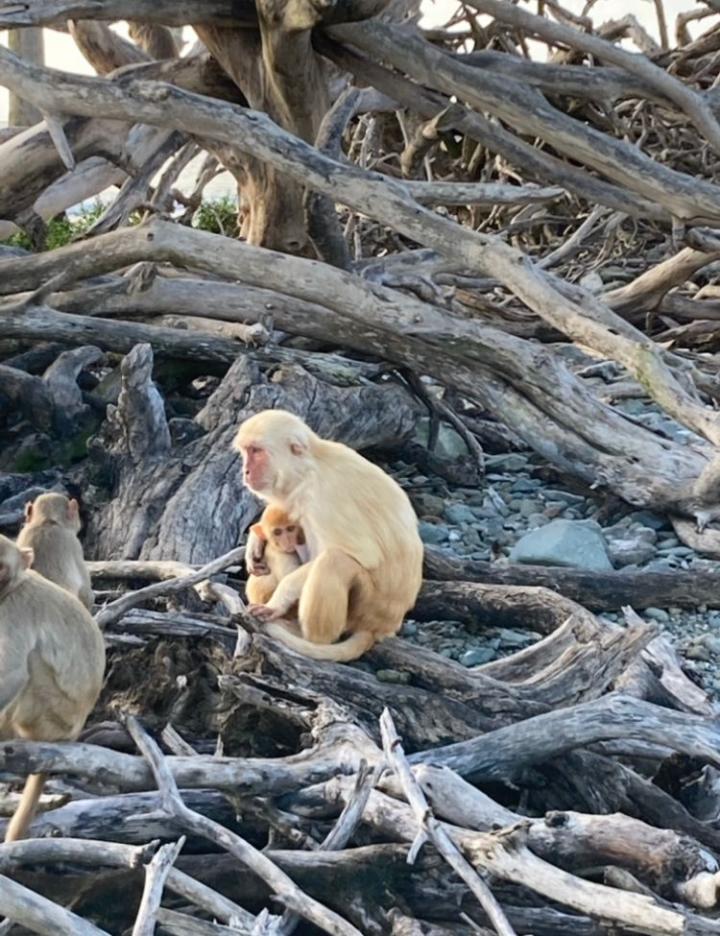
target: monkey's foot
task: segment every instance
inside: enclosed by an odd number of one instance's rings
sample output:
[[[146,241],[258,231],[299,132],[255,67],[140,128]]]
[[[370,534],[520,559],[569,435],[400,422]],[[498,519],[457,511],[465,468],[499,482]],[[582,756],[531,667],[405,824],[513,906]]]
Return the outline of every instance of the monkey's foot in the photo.
[[[252,604],[248,606],[248,612],[257,618],[264,621],[274,620],[282,617],[282,615],[274,609],[266,605],[260,604]]]

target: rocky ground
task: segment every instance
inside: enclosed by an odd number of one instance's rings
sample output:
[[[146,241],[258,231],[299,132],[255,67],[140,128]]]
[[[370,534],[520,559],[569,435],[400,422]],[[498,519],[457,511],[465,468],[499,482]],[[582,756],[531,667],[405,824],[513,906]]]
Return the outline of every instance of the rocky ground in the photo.
[[[419,516],[422,540],[454,556],[477,560],[570,566],[591,570],[608,571],[627,567],[668,572],[674,569],[706,568],[720,571],[720,562],[703,557],[679,541],[666,517],[637,509],[601,492],[582,488],[575,479],[561,476],[530,450],[487,456],[485,483],[473,488],[455,486],[399,463],[392,468],[409,493]],[[684,657],[688,674],[720,700],[720,594],[717,608],[699,607],[695,612],[675,607],[646,608],[638,613],[668,634]],[[472,634],[460,621],[418,625],[411,620],[405,623],[403,635],[467,666],[480,665],[520,649],[538,638],[533,632],[498,628]],[[590,381],[631,419],[677,441],[690,441],[694,435],[665,416],[624,379],[615,364],[592,365]],[[437,451],[448,459],[467,451],[462,440],[450,427],[442,426]],[[622,613],[606,613],[605,618],[623,624]],[[576,349],[568,349],[569,354],[579,354]]]

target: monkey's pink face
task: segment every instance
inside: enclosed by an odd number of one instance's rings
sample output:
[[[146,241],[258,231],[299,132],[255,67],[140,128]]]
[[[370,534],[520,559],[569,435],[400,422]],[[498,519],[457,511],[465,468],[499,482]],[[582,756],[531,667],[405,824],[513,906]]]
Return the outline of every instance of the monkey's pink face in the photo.
[[[251,443],[241,449],[243,460],[243,479],[246,486],[255,493],[260,494],[272,490],[273,475],[270,452],[259,445]]]
[[[293,554],[298,546],[304,544],[304,539],[302,532],[298,526],[294,524],[276,527],[272,529],[271,534],[273,545],[280,551],[287,554]]]

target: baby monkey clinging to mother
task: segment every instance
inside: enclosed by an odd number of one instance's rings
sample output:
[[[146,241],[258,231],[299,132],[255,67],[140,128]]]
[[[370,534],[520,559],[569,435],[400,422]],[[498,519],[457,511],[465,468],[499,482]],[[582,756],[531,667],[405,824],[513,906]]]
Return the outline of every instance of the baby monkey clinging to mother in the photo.
[[[245,486],[271,505],[279,508],[302,527],[310,560],[285,576],[266,603],[252,607],[255,614],[273,622],[288,615],[296,604],[301,637],[280,623],[269,623],[268,632],[296,650],[316,659],[347,661],[359,657],[377,642],[398,632],[407,611],[413,607],[421,584],[423,547],[418,533],[416,516],[404,490],[381,469],[344,444],[321,439],[299,417],[282,410],[265,410],[243,422],[233,443],[242,456]],[[247,552],[251,564],[261,552],[256,534],[250,533]]]
[[[299,524],[293,521],[285,511],[275,505],[267,505],[259,521],[250,528],[251,534],[259,540],[258,553],[245,557],[250,574],[246,586],[246,596],[253,605],[264,605],[271,597],[280,581],[296,569],[300,564],[308,559],[304,534]]]

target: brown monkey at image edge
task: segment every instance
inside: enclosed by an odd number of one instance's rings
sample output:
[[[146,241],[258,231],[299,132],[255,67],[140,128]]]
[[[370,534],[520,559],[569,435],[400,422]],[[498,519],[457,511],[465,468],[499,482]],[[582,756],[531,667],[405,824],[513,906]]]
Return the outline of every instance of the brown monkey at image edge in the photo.
[[[99,628],[84,606],[71,594],[30,569],[34,550],[20,547],[0,534],[0,740],[21,739],[40,741],[74,740],[79,734],[100,693],[105,665],[104,640]],[[23,837],[33,818],[45,779],[44,774],[32,774],[27,779],[20,802],[7,828],[5,842],[14,841]]]
[[[243,456],[244,484],[263,500],[282,509],[303,528],[310,560],[285,577],[266,604],[251,608],[256,615],[270,621],[266,631],[293,648],[313,658],[340,661],[354,660],[379,641],[398,632],[406,612],[413,607],[421,584],[423,547],[417,528],[417,520],[407,495],[391,477],[348,446],[320,438],[299,417],[282,410],[265,410],[246,420],[240,427],[233,445]],[[287,615],[297,601],[300,637],[286,626],[273,622]],[[251,533],[248,552],[257,549]]]
[[[246,554],[246,562],[250,573],[246,586],[246,595],[251,604],[265,604],[271,597],[280,581],[293,571],[308,558],[305,548],[305,540],[303,532],[299,524],[293,522],[286,512],[270,504],[264,511],[259,521],[250,528],[251,532],[261,543],[264,548],[262,558]],[[268,571],[263,574],[258,574],[252,570],[261,567],[255,563],[260,561]]]
[[[94,600],[90,576],[84,558],[83,550],[77,535],[81,525],[77,500],[67,498],[64,494],[50,492],[40,495],[32,502],[27,503],[25,509],[25,523],[17,539],[17,546],[31,548],[34,553],[33,570],[75,595],[88,609],[92,608]]]

